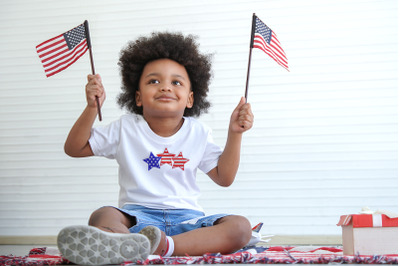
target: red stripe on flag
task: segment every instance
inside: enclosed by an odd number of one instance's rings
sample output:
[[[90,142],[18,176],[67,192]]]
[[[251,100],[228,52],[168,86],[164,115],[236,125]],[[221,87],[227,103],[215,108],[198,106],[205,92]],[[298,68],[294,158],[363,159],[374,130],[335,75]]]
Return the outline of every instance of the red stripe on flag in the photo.
[[[38,56],[42,56],[44,55],[39,53],[42,53],[44,51],[49,50],[53,47],[58,46],[56,45],[60,44],[64,42],[65,44],[65,41],[63,37],[61,36],[62,38],[56,42],[49,44],[48,45],[43,47],[40,45],[37,46],[37,53],[41,55]]]
[[[267,54],[279,64],[285,68],[288,69],[288,66],[286,57],[283,57],[279,55],[279,54],[275,52],[275,49],[266,43],[264,39],[261,36],[255,35],[254,42],[254,47],[257,48],[261,49],[263,51]]]
[[[58,58],[51,63],[47,64],[47,67],[45,67],[46,71],[50,71],[63,64],[72,60],[74,60],[74,56],[75,58],[84,48],[85,50],[85,46],[79,45],[80,46],[76,46],[76,48],[70,51],[69,51],[63,56],[59,58]]]
[[[264,39],[260,36],[257,35],[254,37],[258,39],[254,41],[261,45],[261,47],[259,46],[256,47],[259,48],[263,50],[264,51],[270,51],[271,54],[269,54],[273,59],[277,61],[279,58],[279,61],[285,64],[287,64],[287,60],[284,54],[279,54],[277,50],[274,46],[270,45],[267,44]]]
[[[78,45],[72,50],[71,51],[67,50],[56,54],[51,57],[48,58],[50,59],[54,59],[54,60],[46,64],[43,64],[44,68],[46,68],[53,65],[55,62],[59,62],[62,63],[66,60],[63,59],[69,59],[67,58],[76,54],[80,51],[86,46],[86,40]]]
[[[49,69],[45,69],[46,75],[48,77],[53,75],[67,68],[78,60],[88,49],[86,43],[86,41],[84,46],[78,46],[82,48],[78,50],[74,48],[74,52],[73,57],[68,60],[64,60],[64,61]],[[63,66],[61,65],[65,63],[67,63],[67,65]],[[56,70],[57,71],[51,72],[53,70],[56,69]],[[55,68],[60,67],[60,66],[62,67],[57,69]]]
[[[43,64],[65,53],[69,52],[69,50],[66,44],[64,46],[47,52],[43,55],[42,60],[41,60]],[[53,54],[52,56],[46,57],[46,56],[50,55]],[[55,53],[56,52],[58,53]]]
[[[271,41],[270,45],[275,49],[277,56],[278,56],[282,59],[281,60],[287,63],[287,59],[285,54],[283,50],[281,48],[278,41],[277,43],[275,38],[272,38]]]
[[[50,73],[47,74],[47,72],[46,72],[46,76],[49,77],[62,71],[63,70],[64,70],[77,61],[84,53],[82,54],[78,57],[76,58],[68,64],[63,67],[58,69],[57,71]]]

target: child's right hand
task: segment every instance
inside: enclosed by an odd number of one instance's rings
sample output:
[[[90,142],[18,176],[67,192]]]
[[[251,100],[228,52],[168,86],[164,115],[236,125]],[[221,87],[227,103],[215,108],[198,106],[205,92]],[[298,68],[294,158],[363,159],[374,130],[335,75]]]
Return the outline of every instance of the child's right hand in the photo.
[[[104,88],[99,74],[95,74],[97,75],[88,75],[87,78],[88,82],[86,86],[86,95],[88,106],[93,108],[97,108],[96,97],[96,96],[99,98],[100,106],[101,107],[106,97]]]

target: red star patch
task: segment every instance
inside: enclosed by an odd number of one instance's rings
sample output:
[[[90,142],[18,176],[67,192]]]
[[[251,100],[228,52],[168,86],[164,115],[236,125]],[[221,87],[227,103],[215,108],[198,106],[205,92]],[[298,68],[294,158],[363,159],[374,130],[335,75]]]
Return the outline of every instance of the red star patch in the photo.
[[[189,160],[190,159],[183,158],[182,153],[181,151],[179,154],[179,155],[173,158],[172,157],[173,163],[172,169],[173,168],[181,168],[179,169],[184,170],[184,164],[188,162]]]
[[[169,153],[167,148],[165,148],[164,152],[161,154],[157,154],[158,157],[161,157],[160,166],[165,165],[163,164],[168,164],[172,166],[172,159],[175,155],[176,154]]]

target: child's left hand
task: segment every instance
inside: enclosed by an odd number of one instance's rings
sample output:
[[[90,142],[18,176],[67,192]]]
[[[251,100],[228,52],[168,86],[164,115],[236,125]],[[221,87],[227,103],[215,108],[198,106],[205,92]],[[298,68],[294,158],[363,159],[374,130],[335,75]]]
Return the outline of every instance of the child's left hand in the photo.
[[[233,112],[231,116],[230,124],[229,126],[229,130],[235,133],[242,133],[250,129],[253,125],[254,116],[251,110],[251,106],[248,102],[247,104],[244,97],[242,97],[239,103]]]

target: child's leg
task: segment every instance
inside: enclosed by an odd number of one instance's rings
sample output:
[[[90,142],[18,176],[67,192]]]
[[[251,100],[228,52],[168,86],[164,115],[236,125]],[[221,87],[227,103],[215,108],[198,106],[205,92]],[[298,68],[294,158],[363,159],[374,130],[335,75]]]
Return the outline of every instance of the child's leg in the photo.
[[[251,226],[249,222],[245,217],[233,215],[229,215],[218,219],[213,226],[208,227],[204,227],[180,234],[172,237],[174,241],[174,250],[173,255],[177,256],[182,255],[202,255],[206,253],[220,253],[225,254],[233,252],[244,247],[249,241],[251,237]],[[132,218],[113,207],[102,207],[94,212],[89,219],[89,225],[97,227],[104,231],[119,233],[130,233],[129,230],[135,223]]]
[[[175,249],[173,255],[177,256],[184,255],[202,255],[206,253],[218,253],[227,254],[243,248],[249,241],[251,237],[251,226],[248,220],[244,217],[240,216],[230,215],[231,216],[226,216],[217,220],[214,226],[200,228],[195,230],[176,235],[172,237],[175,244]]]
[[[116,233],[130,233],[129,228],[134,225],[134,221],[129,217],[117,209],[113,207],[103,207],[93,212],[89,220],[89,225],[96,227],[104,231]]]
[[[97,228],[107,232],[117,233],[130,234],[129,228],[136,224],[135,218],[128,215],[113,207],[103,207],[93,212],[89,220],[89,225]],[[155,226],[149,226],[151,227],[146,227],[138,233],[145,235],[149,240],[151,245],[151,249],[150,254],[156,254],[158,255],[163,254],[167,246],[165,233],[158,229],[154,230]]]

